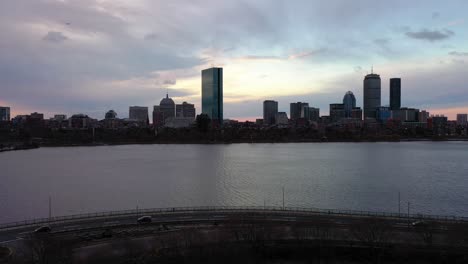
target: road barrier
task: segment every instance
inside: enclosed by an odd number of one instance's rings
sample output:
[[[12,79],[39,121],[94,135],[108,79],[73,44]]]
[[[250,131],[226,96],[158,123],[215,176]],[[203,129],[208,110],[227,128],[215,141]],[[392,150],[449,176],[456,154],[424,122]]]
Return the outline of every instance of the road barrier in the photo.
[[[17,228],[34,225],[56,224],[67,223],[103,218],[110,218],[134,215],[136,216],[175,213],[208,212],[214,213],[219,212],[244,213],[272,213],[277,212],[282,214],[301,215],[309,215],[313,214],[320,215],[337,215],[363,217],[396,218],[414,220],[434,221],[445,222],[468,222],[468,217],[418,214],[410,214],[382,212],[330,209],[306,208],[294,207],[258,206],[203,206],[199,207],[180,207],[164,208],[138,209],[92,213],[70,215],[66,216],[60,216],[48,218],[41,218],[15,222],[0,224],[0,230],[4,229]]]

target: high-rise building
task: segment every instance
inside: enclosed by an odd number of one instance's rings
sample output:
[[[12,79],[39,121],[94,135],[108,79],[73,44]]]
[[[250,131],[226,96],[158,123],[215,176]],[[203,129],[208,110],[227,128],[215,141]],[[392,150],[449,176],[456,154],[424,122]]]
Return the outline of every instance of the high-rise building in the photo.
[[[343,99],[343,103],[344,107],[345,115],[346,118],[350,118],[352,114],[352,110],[356,107],[356,99],[354,95],[351,91],[348,91],[345,95]]]
[[[307,118],[309,121],[318,122],[320,118],[320,109],[318,108],[311,107],[307,107],[308,111],[308,118]]]
[[[267,100],[263,102],[263,124],[268,125],[272,125],[276,123],[276,115],[278,112],[278,102],[276,101],[271,100]]]
[[[309,105],[308,103],[298,102],[296,103],[290,103],[290,118],[291,120],[295,120],[301,118],[305,118],[305,108],[310,106]]]
[[[401,79],[399,78],[391,78],[390,81],[390,109],[393,110],[397,110],[401,108]]]
[[[223,122],[223,68],[213,68],[202,70],[202,113],[208,115],[215,123],[222,124]]]
[[[344,118],[345,118],[345,113],[344,104],[338,104],[334,103],[336,104],[330,104],[330,108],[329,113],[330,111],[330,117],[332,121],[332,122],[336,122]]]
[[[164,117],[165,120],[169,118],[171,118],[175,117],[176,111],[176,107],[174,102],[170,97],[169,99],[168,94],[165,95],[167,96],[160,101],[159,110],[163,113]]]
[[[183,104],[177,104],[176,107],[176,117],[179,118],[194,118],[195,120],[196,115],[196,111],[194,105],[195,104],[190,104],[186,102],[181,103]]]
[[[468,114],[457,114],[457,124],[463,126],[467,126],[468,120],[467,120],[468,118]]]
[[[377,107],[381,106],[381,80],[378,74],[371,73],[365,76],[364,83],[364,91],[363,95],[364,107],[364,118],[376,118],[376,111]]]
[[[156,106],[154,106],[152,116],[153,122],[153,126],[156,127],[160,127],[164,125],[164,115],[162,111],[161,113],[160,106],[158,105]]]
[[[148,107],[136,106],[131,106],[129,109],[129,118],[133,120],[137,120],[143,122],[147,122],[148,120]]]
[[[10,107],[0,107],[0,121],[10,121]]]

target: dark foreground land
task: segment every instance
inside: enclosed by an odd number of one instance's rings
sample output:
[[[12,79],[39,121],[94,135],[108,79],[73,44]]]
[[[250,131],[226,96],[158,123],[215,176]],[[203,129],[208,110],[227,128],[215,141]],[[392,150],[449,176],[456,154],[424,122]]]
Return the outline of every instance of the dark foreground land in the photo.
[[[4,244],[13,249],[14,255],[3,259],[4,263],[151,263],[468,263],[468,222],[460,220],[427,220],[407,219],[403,217],[383,217],[359,215],[318,214],[288,211],[232,211],[213,211],[167,212],[153,216],[153,223],[137,224],[133,215],[101,219],[75,221],[74,223],[56,223],[51,233],[36,233],[26,232],[22,229],[0,232],[4,236],[18,231],[20,239]]]

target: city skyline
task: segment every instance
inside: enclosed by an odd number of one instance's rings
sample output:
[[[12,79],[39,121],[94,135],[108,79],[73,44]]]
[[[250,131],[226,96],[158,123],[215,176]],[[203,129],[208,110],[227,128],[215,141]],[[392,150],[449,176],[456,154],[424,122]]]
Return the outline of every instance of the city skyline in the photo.
[[[336,1],[325,3],[314,1],[301,1],[273,6],[263,1],[227,3],[208,1],[197,3],[179,1],[173,6],[160,1],[135,1],[131,3],[120,1],[34,1],[20,0],[0,3],[3,35],[0,45],[1,70],[0,83],[2,90],[0,105],[12,107],[11,116],[39,111],[50,117],[56,113],[72,114],[82,112],[91,116],[101,117],[111,108],[124,117],[129,105],[142,105],[150,107],[158,102],[168,90],[176,101],[194,102],[197,109],[201,109],[199,70],[213,66],[224,68],[224,106],[225,118],[255,120],[262,111],[262,100],[271,99],[279,102],[279,111],[288,112],[289,102],[303,101],[320,108],[326,115],[329,103],[339,101],[344,91],[353,91],[359,107],[363,105],[361,82],[372,66],[382,77],[382,91],[389,91],[389,78],[398,77],[403,79],[402,107],[415,107],[455,119],[457,113],[468,112],[464,67],[468,59],[468,51],[465,44],[468,36],[464,29],[466,1],[453,1],[449,3],[393,1],[389,3]],[[389,92],[382,92],[382,102],[388,102]],[[379,19],[374,18],[377,11]]]
[[[401,107],[391,107],[395,103],[401,106],[402,94],[401,78],[389,78],[390,84],[388,88],[389,95],[388,102],[382,102],[381,98],[383,93],[381,86],[382,81],[379,74],[375,73],[372,68],[370,74],[365,75],[362,88],[363,96],[362,105],[357,105],[353,91],[347,91],[344,96],[342,103],[330,103],[328,115],[324,114],[313,114],[319,117],[325,117],[336,116],[337,112],[332,112],[332,108],[340,112],[340,118],[356,118],[355,114],[351,114],[353,109],[360,110],[359,119],[374,118],[380,119],[378,109],[388,109],[388,111],[401,109],[406,111],[407,109],[420,111],[418,109],[407,106]],[[210,112],[215,113],[220,116],[222,120],[230,120],[223,118],[223,68],[217,67],[211,67],[201,71],[202,78],[201,93],[205,90],[205,97],[201,97],[201,106],[205,105],[205,110],[202,109],[201,113],[205,113],[211,118]],[[291,102],[289,109],[289,118],[292,120],[305,117],[310,118],[310,111],[320,110],[320,107],[309,106],[309,102]],[[168,111],[173,114],[166,115],[164,119],[168,117],[183,117],[183,114],[176,115],[176,105],[170,96],[167,89],[165,97],[161,100],[160,105],[155,104],[151,106],[154,108],[152,120],[154,125],[155,115],[155,111],[160,112]],[[254,122],[260,118],[265,119],[265,111],[271,111],[270,115],[274,113],[287,113],[287,111],[279,111],[279,102],[271,99],[265,99],[263,102],[263,111],[258,115],[250,120],[243,120],[233,119],[233,120]],[[149,107],[145,106],[129,106],[128,116],[123,115],[123,118],[149,121]],[[132,117],[132,109],[137,111],[146,109],[147,115],[145,118],[138,118]],[[443,113],[432,113],[432,116],[443,116],[455,121],[458,120],[460,115],[466,115],[457,111],[453,119]],[[193,108],[190,115],[195,119],[195,104],[189,104],[185,101],[181,104],[177,104],[177,107],[182,107],[185,104]],[[119,115],[112,109],[105,112],[104,119],[111,112],[116,115]],[[371,113],[366,116],[366,99]],[[3,109],[8,109],[8,117],[10,114],[10,106],[0,106]],[[271,106],[266,106],[265,103],[274,103],[274,112]],[[64,115],[55,113],[49,117],[60,115]],[[82,115],[85,112],[79,112],[78,115]],[[273,121],[266,123],[275,123],[274,119]],[[395,93],[395,88],[399,89]],[[164,111],[164,107],[169,108]],[[426,109],[421,111],[426,113]],[[2,112],[2,116],[7,114]],[[183,111],[181,108],[177,111]],[[36,110],[33,114],[38,113]]]

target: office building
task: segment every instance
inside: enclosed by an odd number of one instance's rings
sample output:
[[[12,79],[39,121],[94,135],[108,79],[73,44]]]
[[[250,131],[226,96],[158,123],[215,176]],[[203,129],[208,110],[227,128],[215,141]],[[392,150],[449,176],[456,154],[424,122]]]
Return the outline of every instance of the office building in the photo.
[[[143,122],[147,122],[148,120],[148,107],[136,106],[131,106],[129,109],[129,119],[138,121]]]
[[[157,128],[158,127],[162,127],[164,124],[164,115],[162,111],[161,113],[160,107],[158,104],[156,107],[155,105],[153,109],[152,118],[153,126]]]
[[[10,121],[10,107],[0,107],[0,121]]]
[[[194,106],[194,104],[190,104],[186,102],[181,103],[183,104],[177,104],[176,107],[176,117],[179,118],[190,118],[195,119],[196,115],[196,110]]]
[[[202,113],[208,115],[212,120],[215,123],[222,125],[223,121],[223,68],[210,68],[202,71]]]
[[[356,107],[356,99],[354,95],[351,91],[348,91],[345,95],[343,99],[343,103],[344,107],[345,115],[346,118],[350,118],[352,114],[352,110]]]
[[[376,111],[377,107],[381,106],[381,80],[378,74],[371,73],[365,76],[364,83],[364,91],[363,95],[364,109],[364,118],[376,118]]]
[[[418,115],[418,122],[423,123],[427,123],[427,121],[429,117],[429,112],[428,112],[425,110],[421,110]]]
[[[351,118],[355,119],[359,119],[362,120],[363,111],[362,110],[360,107],[355,107],[354,109],[353,107],[351,114]]]
[[[307,118],[309,121],[318,122],[320,118],[320,110],[319,108],[311,107],[307,107],[308,111],[308,118]]]
[[[419,110],[417,109],[412,108],[408,108],[404,107],[406,108],[401,108],[397,110],[391,110],[392,113],[391,118],[395,120],[398,120],[402,122],[414,122],[418,121],[419,115]]]
[[[267,100],[263,102],[263,123],[266,125],[272,125],[276,123],[276,115],[278,112],[278,102],[276,101],[271,100]]]
[[[467,119],[468,115],[466,114],[457,114],[457,124],[463,126],[467,126],[468,121]]]
[[[73,129],[85,129],[89,128],[92,122],[91,117],[90,119],[87,115],[81,114],[75,114],[70,117],[68,121],[69,121],[69,127]]]
[[[401,79],[399,78],[393,78],[391,79],[390,80],[390,97],[389,95],[390,101],[390,109],[393,110],[397,110],[401,108]]]
[[[54,117],[53,117],[48,120],[47,121],[46,125],[48,128],[55,129],[64,129],[69,127],[69,124],[67,119],[67,115],[61,114],[55,114]]]
[[[276,124],[279,125],[287,125],[289,124],[289,120],[286,112],[279,112],[276,114],[275,121],[276,119]]]
[[[385,106],[381,106],[377,108],[376,115],[376,119],[382,123],[386,123],[392,116],[392,111],[391,113],[390,107]]]
[[[329,113],[330,111],[330,117],[332,122],[336,122],[344,118],[345,118],[345,113],[344,104],[338,104],[334,103],[336,104],[330,104],[330,108]]]
[[[298,102],[296,103],[290,103],[290,118],[291,120],[295,120],[300,118],[304,118],[305,116],[305,108],[310,106],[309,105],[308,103]]]
[[[431,122],[430,121],[433,130],[433,134],[439,136],[445,136],[446,134],[448,121],[447,117],[443,116],[436,115],[438,116],[433,116],[430,118]]]

